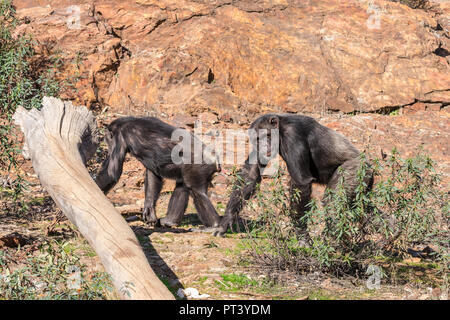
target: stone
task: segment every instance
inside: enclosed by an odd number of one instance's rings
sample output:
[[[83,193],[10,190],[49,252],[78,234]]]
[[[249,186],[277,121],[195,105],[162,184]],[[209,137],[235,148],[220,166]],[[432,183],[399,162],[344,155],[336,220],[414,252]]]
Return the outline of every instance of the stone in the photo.
[[[17,33],[31,33],[39,43],[60,52],[64,65],[61,77],[76,77],[75,90],[67,89],[63,96],[88,106],[110,106],[110,111],[120,113],[185,114],[194,115],[212,111],[220,120],[237,122],[231,114],[237,112],[252,115],[267,112],[323,112],[330,110],[346,113],[357,111],[370,112],[409,105],[417,101],[444,105],[450,103],[450,74],[449,3],[438,1],[432,10],[412,9],[401,3],[381,0],[369,1],[316,0],[297,2],[274,0],[259,2],[244,0],[184,1],[164,0],[120,0],[77,1],[78,11],[69,10],[74,3],[67,0],[16,0],[17,13],[24,23],[18,27]],[[75,17],[79,23],[77,28],[70,27],[67,22]]]

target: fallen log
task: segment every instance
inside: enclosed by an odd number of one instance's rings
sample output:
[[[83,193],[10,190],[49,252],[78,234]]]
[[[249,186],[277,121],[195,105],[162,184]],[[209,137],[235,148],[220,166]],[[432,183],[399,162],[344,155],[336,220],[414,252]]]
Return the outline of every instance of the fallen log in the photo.
[[[134,233],[119,213],[103,194],[89,174],[85,166],[86,161],[94,154],[98,143],[97,128],[95,118],[85,107],[74,107],[71,102],[64,102],[55,98],[44,97],[41,111],[34,109],[29,111],[19,107],[14,116],[15,123],[20,126],[25,136],[24,156],[31,159],[33,167],[43,186],[68,218],[88,241],[100,258],[106,270],[112,277],[113,282],[121,297],[127,299],[174,299],[173,295],[158,278],[151,268]]]

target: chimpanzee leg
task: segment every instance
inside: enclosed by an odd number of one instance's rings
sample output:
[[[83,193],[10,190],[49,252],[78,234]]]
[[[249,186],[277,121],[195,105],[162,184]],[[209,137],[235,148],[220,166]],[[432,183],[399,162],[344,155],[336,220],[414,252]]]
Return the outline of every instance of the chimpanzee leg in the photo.
[[[179,225],[182,219],[187,207],[189,199],[189,189],[185,186],[183,182],[177,182],[176,187],[174,190],[170,199],[167,212],[166,217],[160,219],[161,226],[173,227]]]
[[[250,164],[250,155],[241,170],[237,174],[238,178],[235,184],[226,208],[225,213],[221,220],[219,227],[214,230],[213,235],[218,236],[223,236],[227,231],[229,227],[231,228],[234,221],[237,222],[237,218],[245,203],[245,201],[250,199],[254,192],[257,186],[261,181],[261,168],[263,167],[258,164]]]
[[[217,213],[209,198],[207,194],[207,184],[203,185],[205,186],[190,188],[193,196],[194,204],[198,213],[199,217],[203,224],[207,227],[214,227],[214,228],[218,226],[220,222],[220,217]]]
[[[304,184],[299,184],[295,182],[291,178],[290,185],[290,192],[291,198],[290,203],[290,207],[294,214],[295,215],[294,220],[296,224],[302,233],[306,233],[307,229],[307,223],[302,219],[308,210],[308,206],[307,206],[310,201],[311,192],[312,188],[312,183]]]
[[[151,171],[147,169],[145,173],[145,198],[143,214],[143,220],[150,224],[157,224],[157,218],[155,208],[156,210],[156,203],[160,194],[161,189],[163,184],[163,180],[158,176]]]

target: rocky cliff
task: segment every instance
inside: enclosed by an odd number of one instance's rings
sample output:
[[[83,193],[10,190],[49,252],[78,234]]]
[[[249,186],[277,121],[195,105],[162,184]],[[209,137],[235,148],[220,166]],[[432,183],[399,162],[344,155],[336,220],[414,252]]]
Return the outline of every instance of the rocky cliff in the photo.
[[[302,112],[322,112],[328,110],[372,112],[387,111],[408,106],[438,110],[450,104],[450,5],[449,1],[435,0],[428,10],[413,9],[403,4],[389,1],[341,0],[103,0],[96,1],[53,0],[18,0],[14,3],[22,23],[17,32],[33,34],[38,41],[38,53],[58,52],[64,63],[62,78],[72,79],[76,90],[67,90],[62,98],[71,98],[80,104],[106,106],[118,112],[156,114],[189,113],[195,115],[205,111],[212,111],[220,118],[228,117],[238,110],[251,114],[267,111]]]

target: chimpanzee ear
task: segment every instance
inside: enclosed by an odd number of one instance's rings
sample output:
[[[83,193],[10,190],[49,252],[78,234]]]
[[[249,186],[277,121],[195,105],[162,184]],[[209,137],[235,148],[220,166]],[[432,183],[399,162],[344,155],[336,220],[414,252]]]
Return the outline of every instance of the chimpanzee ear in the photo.
[[[279,126],[279,118],[276,116],[271,116],[269,120],[270,125],[274,128],[278,128]]]

